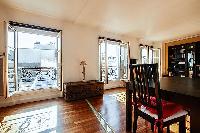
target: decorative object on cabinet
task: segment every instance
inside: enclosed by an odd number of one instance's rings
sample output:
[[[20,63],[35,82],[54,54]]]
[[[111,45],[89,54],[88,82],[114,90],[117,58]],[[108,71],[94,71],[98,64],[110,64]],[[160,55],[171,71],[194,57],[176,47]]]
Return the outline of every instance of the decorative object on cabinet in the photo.
[[[87,66],[86,61],[82,61],[81,60],[80,65],[82,65],[83,69],[82,73],[83,75],[83,81],[85,81],[85,77],[86,73],[85,70],[85,66],[86,64]]]

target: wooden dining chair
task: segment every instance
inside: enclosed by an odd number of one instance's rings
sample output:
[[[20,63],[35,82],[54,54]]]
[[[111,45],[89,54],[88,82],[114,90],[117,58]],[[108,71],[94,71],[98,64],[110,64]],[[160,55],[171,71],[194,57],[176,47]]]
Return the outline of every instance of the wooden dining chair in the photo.
[[[167,132],[169,133],[170,132],[169,125],[179,122],[179,132],[184,133],[186,132],[186,126],[185,122],[186,116],[188,112],[183,109],[182,106],[178,105],[174,103],[163,100],[162,101],[161,95],[159,79],[158,66],[158,64],[141,64],[139,65],[130,65],[130,77],[131,85],[133,92],[133,99],[134,113],[133,132],[135,133],[137,129],[137,124],[138,116],[142,117],[142,118],[151,123],[151,127],[152,131],[156,130],[158,127],[158,133],[162,133],[164,127],[167,127]]]

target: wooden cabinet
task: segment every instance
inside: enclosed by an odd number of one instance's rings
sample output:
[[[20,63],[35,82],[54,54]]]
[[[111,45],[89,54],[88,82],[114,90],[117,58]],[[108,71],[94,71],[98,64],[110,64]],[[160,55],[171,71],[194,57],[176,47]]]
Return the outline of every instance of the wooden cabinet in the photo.
[[[103,82],[93,81],[89,81],[85,82],[79,81],[81,82],[68,82],[64,83],[64,85],[63,96],[66,101],[71,101],[75,100],[84,99],[90,97],[99,96],[103,95],[104,91],[104,84]]]

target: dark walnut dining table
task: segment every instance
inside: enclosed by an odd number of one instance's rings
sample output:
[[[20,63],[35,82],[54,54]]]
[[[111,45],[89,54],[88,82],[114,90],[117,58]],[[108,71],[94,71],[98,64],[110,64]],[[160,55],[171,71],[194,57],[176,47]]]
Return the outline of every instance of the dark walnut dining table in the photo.
[[[163,77],[161,78],[160,79],[160,86],[162,98],[182,105],[186,108],[185,109],[189,111],[190,119],[190,132],[193,133],[200,133],[200,79],[195,79],[184,77]],[[131,131],[132,125],[132,104],[131,100],[132,95],[132,91],[129,87],[128,88],[129,84],[125,84],[127,85],[126,90],[126,129],[127,131]]]

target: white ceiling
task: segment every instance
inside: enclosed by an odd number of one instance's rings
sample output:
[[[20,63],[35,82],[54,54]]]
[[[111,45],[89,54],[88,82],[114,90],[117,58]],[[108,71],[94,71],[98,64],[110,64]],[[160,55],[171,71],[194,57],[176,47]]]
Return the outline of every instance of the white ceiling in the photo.
[[[26,11],[47,16],[50,16],[55,18],[73,22],[74,23],[100,28],[107,31],[122,34],[136,37],[148,40],[158,41],[171,40],[169,39],[179,38],[190,35],[199,34],[200,32],[200,0],[0,0],[0,4]]]

